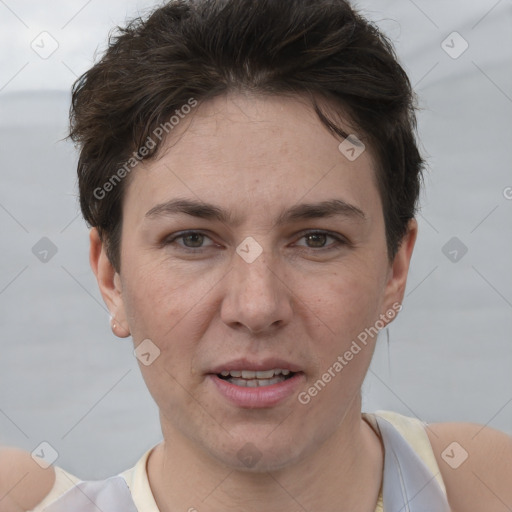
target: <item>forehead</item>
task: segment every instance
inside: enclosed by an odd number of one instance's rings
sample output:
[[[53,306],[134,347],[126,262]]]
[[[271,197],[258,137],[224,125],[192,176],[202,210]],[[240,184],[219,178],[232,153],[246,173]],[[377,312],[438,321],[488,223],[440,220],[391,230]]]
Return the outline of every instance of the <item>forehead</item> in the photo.
[[[368,147],[353,160],[339,148],[340,142],[321,122],[310,103],[300,97],[260,96],[245,94],[230,94],[209,100],[181,119],[161,148],[157,159],[144,163],[134,172],[125,197],[125,204],[140,218],[154,205],[180,196],[225,206],[237,213],[240,223],[250,207],[252,215],[268,215],[277,204],[290,206],[301,201],[310,203],[327,199],[340,199],[363,209],[371,216],[375,215],[380,203],[375,180],[374,163]],[[350,126],[344,125],[347,133],[351,132]]]

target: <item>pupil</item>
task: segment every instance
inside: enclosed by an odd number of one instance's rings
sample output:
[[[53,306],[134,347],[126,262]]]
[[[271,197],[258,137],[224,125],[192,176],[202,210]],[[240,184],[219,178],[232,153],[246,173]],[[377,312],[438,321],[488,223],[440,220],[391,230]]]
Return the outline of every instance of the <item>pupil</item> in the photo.
[[[191,238],[196,237],[196,242],[198,237],[199,239],[199,244],[197,245],[192,244],[191,246],[187,244],[184,244],[191,247],[200,247],[202,242],[202,239],[203,235],[196,233],[192,233],[194,234],[190,234],[184,237],[184,241],[186,240],[190,240]]]
[[[321,233],[317,233],[315,234],[311,234],[306,237],[310,240],[308,241],[312,241],[312,239],[316,238],[317,241],[319,241],[317,237],[322,237],[325,238],[326,235]],[[312,246],[317,247],[321,247],[324,245],[325,239],[323,239],[321,238],[321,240],[320,244],[315,244]]]

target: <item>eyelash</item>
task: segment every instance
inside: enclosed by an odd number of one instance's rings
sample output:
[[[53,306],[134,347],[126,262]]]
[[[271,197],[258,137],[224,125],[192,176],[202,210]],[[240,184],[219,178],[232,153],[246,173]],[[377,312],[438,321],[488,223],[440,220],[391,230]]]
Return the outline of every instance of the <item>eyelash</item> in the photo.
[[[347,246],[351,244],[343,237],[328,231],[318,230],[311,230],[302,233],[299,240],[308,236],[315,235],[323,235],[327,237],[333,238],[336,242],[330,246],[317,248],[301,246],[305,249],[311,249],[316,252],[327,251],[334,249],[340,246]],[[164,240],[162,245],[166,246],[174,244],[176,240],[182,239],[190,235],[201,235],[207,238],[211,237],[200,231],[191,230],[176,234]],[[179,246],[180,249],[192,254],[198,254],[208,247],[191,248],[184,246]]]

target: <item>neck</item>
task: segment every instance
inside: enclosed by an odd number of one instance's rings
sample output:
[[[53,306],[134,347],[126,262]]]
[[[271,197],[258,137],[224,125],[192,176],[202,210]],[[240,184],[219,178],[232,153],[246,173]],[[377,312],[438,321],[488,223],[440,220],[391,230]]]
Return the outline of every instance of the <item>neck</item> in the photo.
[[[284,512],[301,510],[350,511],[374,511],[380,490],[383,468],[383,450],[380,440],[360,415],[360,402],[357,408],[347,414],[338,428],[311,456],[278,470],[258,473],[233,469],[203,454],[199,454],[190,441],[172,429],[164,429],[164,441],[151,454],[148,463],[148,476],[155,499],[161,512],[176,510],[207,512],[259,512],[263,510],[270,512]]]

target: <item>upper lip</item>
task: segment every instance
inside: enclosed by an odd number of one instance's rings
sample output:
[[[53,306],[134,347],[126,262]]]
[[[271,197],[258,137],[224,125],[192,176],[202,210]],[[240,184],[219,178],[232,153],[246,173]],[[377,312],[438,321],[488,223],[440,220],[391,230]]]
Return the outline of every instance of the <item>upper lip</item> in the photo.
[[[300,367],[296,364],[279,358],[268,358],[260,360],[250,360],[246,358],[241,358],[218,364],[208,373],[218,374],[223,371],[242,370],[263,371],[273,369],[286,369],[292,372],[297,372],[301,371]]]

